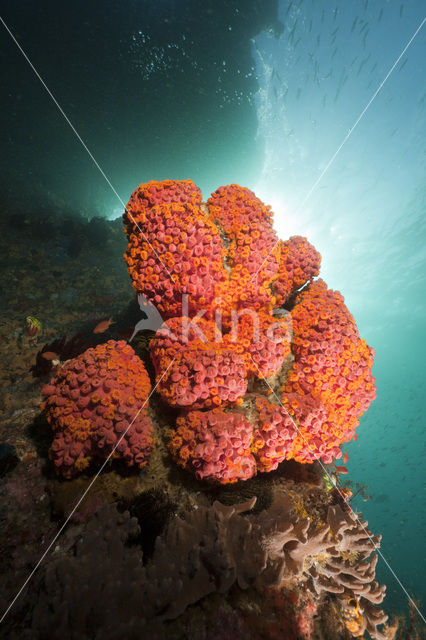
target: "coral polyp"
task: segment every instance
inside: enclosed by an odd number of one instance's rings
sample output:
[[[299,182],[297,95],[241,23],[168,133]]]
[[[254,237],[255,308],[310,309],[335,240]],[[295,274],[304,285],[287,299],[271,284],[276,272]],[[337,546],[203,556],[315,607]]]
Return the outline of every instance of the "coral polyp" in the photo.
[[[115,342],[111,340],[95,348],[89,348],[80,356],[66,362],[42,390],[45,399],[41,405],[54,432],[54,438],[50,451],[50,456],[58,473],[68,479],[86,469],[94,459],[104,459],[111,455],[124,460],[127,465],[143,468],[153,447],[152,426],[147,413],[146,403],[151,387],[150,381],[144,365],[136,356],[132,348],[123,341]]]

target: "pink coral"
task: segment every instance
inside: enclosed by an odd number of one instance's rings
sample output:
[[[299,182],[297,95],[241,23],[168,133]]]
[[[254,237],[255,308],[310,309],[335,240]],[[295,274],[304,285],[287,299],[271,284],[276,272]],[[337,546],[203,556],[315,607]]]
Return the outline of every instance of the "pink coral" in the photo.
[[[252,424],[252,450],[258,470],[272,470],[285,458],[310,463],[318,459],[328,463],[341,456],[340,445],[353,437],[360,416],[375,396],[374,378],[370,375],[374,353],[359,336],[353,319],[338,292],[330,291],[322,281],[312,281],[319,273],[321,255],[304,237],[294,236],[285,242],[279,242],[272,226],[272,212],[250,190],[235,184],[219,187],[204,204],[199,190],[192,181],[151,182],[142,185],[132,194],[124,217],[129,243],[125,256],[134,288],[147,296],[168,319],[152,341],[150,350],[160,394],[168,404],[183,409],[210,409],[216,406],[244,406],[247,389],[272,393],[271,384],[281,393],[282,407],[261,402],[249,417]],[[204,335],[182,336],[182,326],[201,315],[197,322]],[[276,318],[273,310],[280,304],[292,309],[290,318]],[[295,360],[293,368],[287,373],[293,355]]]
[[[123,216],[123,221],[126,226],[126,230],[129,235],[135,230],[139,224],[144,224],[146,219],[146,214],[149,209],[157,205],[174,203],[198,205],[202,202],[202,197],[200,189],[194,184],[192,180],[165,180],[161,182],[152,180],[147,183],[143,183],[136,189],[132,193]]]
[[[247,372],[244,360],[237,352],[234,345],[215,341],[215,326],[213,322],[199,319],[196,326],[187,318],[173,318],[164,323],[150,343],[151,358],[156,371],[157,391],[172,406],[199,408],[215,406],[225,403],[232,403],[245,394],[247,387]],[[195,326],[199,327],[200,333],[185,328]]]
[[[253,429],[251,423],[240,413],[227,413],[217,408],[206,412],[192,411],[186,415],[178,418],[176,428],[172,433],[169,445],[172,454],[179,465],[194,473],[197,479],[223,484],[236,482],[238,480],[246,480],[256,474],[256,464],[250,450]]]
[[[204,205],[200,193],[191,181],[173,181],[153,182],[142,185],[132,194],[124,215],[125,229],[129,241],[125,257],[134,288],[148,297],[167,319],[184,313],[194,314],[203,308],[211,318],[217,308],[228,322],[231,308],[246,308],[272,310],[276,298],[271,293],[271,285],[278,271],[280,250],[272,225],[270,207],[266,207],[250,190],[234,185],[219,188]],[[182,298],[187,295],[188,309],[183,309]]]
[[[211,218],[219,225],[229,244],[228,253],[231,297],[237,308],[250,307],[257,310],[261,308],[271,310],[275,300],[270,291],[270,286],[278,271],[279,247],[276,235],[272,226],[272,214],[270,206],[266,206],[248,189],[234,183],[217,189],[207,201]]]
[[[228,280],[228,275],[222,261],[223,255],[222,242],[218,228],[205,215],[198,205],[186,203],[158,204],[149,208],[149,216],[143,206],[137,217],[140,226],[128,235],[129,242],[125,257],[134,288],[145,295],[156,306],[163,316],[169,318],[183,313],[183,296],[187,296],[188,309],[186,313],[195,314],[199,308],[209,308],[215,295],[215,286]]]
[[[268,472],[277,468],[279,463],[287,458],[292,447],[293,442],[297,434],[297,429],[294,424],[287,411],[279,405],[272,404],[263,399],[259,398],[256,403],[256,407],[258,414],[257,421],[258,425],[254,432],[251,450],[256,460],[258,471],[264,472]]]
[[[241,315],[236,323],[236,330],[221,336],[214,321],[198,318],[196,323],[187,317],[171,318],[163,324],[150,344],[151,358],[156,371],[159,392],[168,403],[174,406],[199,408],[232,403],[245,394],[247,387],[247,378],[254,377],[262,378],[273,375],[278,372],[285,358],[290,352],[290,342],[289,323],[286,318],[275,318],[264,313]]]
[[[291,318],[278,318],[261,311],[254,313],[250,309],[248,313],[243,312],[233,324],[232,331],[224,336],[224,343],[231,345],[245,360],[248,376],[262,379],[277,374],[286,357],[290,354],[291,336]]]
[[[122,458],[130,466],[144,467],[153,447],[152,426],[145,407],[151,387],[149,377],[143,364],[126,341],[111,341],[87,350],[78,357],[68,361],[58,370],[56,376],[42,390],[45,399],[41,406],[55,434],[50,454],[58,473],[69,478],[88,467],[93,458],[105,458],[110,455],[120,438],[125,433],[113,455]]]
[[[274,282],[273,287],[276,297],[276,301],[278,305],[284,304],[290,294],[298,289],[318,275],[321,263],[321,255],[304,237],[298,236],[293,236],[288,240],[280,243],[280,252],[279,267],[277,277]]]
[[[295,356],[295,363],[282,390],[283,404],[299,423],[300,433],[294,444],[290,457],[302,462],[308,462],[320,458],[325,462],[331,462],[332,458],[341,456],[340,445],[353,437],[361,415],[369,406],[375,396],[374,378],[371,374],[374,352],[359,336],[354,320],[348,310],[340,293],[329,290],[323,280],[317,280],[298,295],[295,306],[291,313],[293,320],[293,352]]]

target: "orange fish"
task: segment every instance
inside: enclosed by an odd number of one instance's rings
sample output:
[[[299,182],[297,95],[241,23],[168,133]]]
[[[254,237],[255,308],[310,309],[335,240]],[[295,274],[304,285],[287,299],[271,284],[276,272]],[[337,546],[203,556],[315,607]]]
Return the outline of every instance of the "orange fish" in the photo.
[[[333,465],[338,473],[347,474],[348,472],[347,468],[344,466],[339,466]]]
[[[353,436],[353,440],[356,441],[358,438],[358,434],[356,434]]]
[[[114,323],[111,317],[109,320],[104,320],[97,324],[93,331],[94,334],[98,334],[103,333],[108,329],[110,325]]]
[[[58,354],[54,352],[46,351],[41,354],[41,356],[45,359],[49,361],[56,360],[60,360],[60,358]]]
[[[343,457],[343,463],[346,464],[349,458],[348,452],[346,451],[345,450]]]

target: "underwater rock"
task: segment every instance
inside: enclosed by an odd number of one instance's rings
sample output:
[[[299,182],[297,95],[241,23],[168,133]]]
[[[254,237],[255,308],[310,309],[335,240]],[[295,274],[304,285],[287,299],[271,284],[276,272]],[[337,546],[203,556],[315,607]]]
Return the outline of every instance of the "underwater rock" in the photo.
[[[190,606],[213,594],[224,594],[237,585],[242,591],[255,587],[261,590],[273,586],[292,590],[299,582],[308,590],[298,597],[311,599],[313,616],[322,601],[320,594],[344,593],[358,602],[364,626],[374,639],[384,638],[376,628],[388,618],[376,606],[383,599],[384,589],[375,583],[375,556],[369,556],[380,541],[379,537],[372,537],[365,524],[354,521],[338,507],[330,507],[324,522],[301,518],[295,511],[293,499],[281,491],[276,491],[271,506],[257,513],[250,513],[256,498],[241,504],[226,506],[216,501],[210,507],[201,505],[179,517],[173,517],[156,539],[153,552],[145,566],[142,561],[142,551],[138,544],[140,528],[147,513],[139,508],[135,511],[142,519],[140,523],[127,512],[119,514],[114,505],[103,505],[86,524],[70,528],[51,557],[47,559],[38,588],[38,601],[33,611],[32,624],[37,639],[49,630],[49,637],[89,637],[89,630],[94,628],[99,639],[111,624],[116,629],[140,629],[143,638],[151,622],[159,634],[166,630],[165,621],[175,620]],[[311,626],[312,617],[298,620],[299,629]],[[66,635],[66,628],[71,624],[73,635]],[[108,612],[103,608],[106,598],[109,603]],[[307,617],[307,602],[302,609]]]
[[[16,467],[19,462],[19,458],[16,451],[15,447],[14,447],[7,443],[2,442],[0,445],[0,478]]]

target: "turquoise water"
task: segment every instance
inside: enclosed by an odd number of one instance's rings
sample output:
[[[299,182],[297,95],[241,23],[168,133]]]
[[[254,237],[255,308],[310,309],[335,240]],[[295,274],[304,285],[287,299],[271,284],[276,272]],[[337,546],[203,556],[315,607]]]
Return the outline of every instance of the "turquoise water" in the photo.
[[[376,401],[361,421],[358,441],[348,444],[350,480],[367,486],[373,500],[357,503],[373,530],[382,532],[382,558],[378,570],[379,579],[388,585],[387,608],[401,608],[408,598],[396,576],[411,596],[424,601],[424,483],[425,421],[423,412],[425,343],[424,330],[426,172],[425,159],[425,76],[426,32],[423,28],[389,76],[377,96],[373,96],[425,16],[423,3],[356,3],[340,8],[337,18],[329,3],[302,3],[298,6],[281,3],[278,16],[296,27],[292,46],[284,35],[278,39],[265,32],[252,41],[260,89],[257,95],[258,133],[266,145],[258,192],[273,202],[277,227],[284,236],[300,233],[307,235],[323,255],[322,273],[329,286],[341,290],[363,337],[376,349],[375,370],[378,392]]]
[[[116,219],[134,186],[149,179],[192,178],[206,197],[220,185],[236,182],[252,189],[275,210],[275,227],[283,239],[295,234],[306,235],[323,256],[322,276],[330,287],[341,290],[363,336],[376,350],[377,400],[361,421],[358,441],[348,444],[350,480],[367,486],[371,501],[357,503],[374,533],[383,533],[382,552],[391,569],[381,559],[377,578],[388,585],[387,611],[403,609],[409,595],[425,603],[424,523],[424,317],[426,171],[425,162],[425,87],[426,25],[416,33],[425,17],[425,4],[419,0],[404,3],[384,0],[273,2],[175,2],[75,3],[67,7],[52,3],[26,3],[24,11],[5,1],[2,16],[115,189],[111,189],[3,26],[0,47],[7,64],[2,67],[3,108],[2,200],[30,208],[55,206]],[[399,62],[392,66],[415,35]]]

